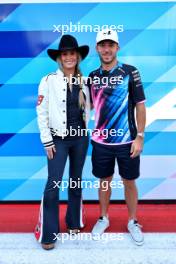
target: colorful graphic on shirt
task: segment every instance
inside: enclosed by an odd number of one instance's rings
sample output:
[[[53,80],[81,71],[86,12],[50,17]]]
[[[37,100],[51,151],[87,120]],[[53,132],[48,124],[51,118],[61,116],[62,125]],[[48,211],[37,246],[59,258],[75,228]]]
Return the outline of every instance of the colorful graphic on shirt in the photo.
[[[99,143],[108,144],[119,144],[130,143],[136,136],[136,127],[134,115],[134,108],[136,103],[144,102],[145,98],[140,76],[138,71],[135,67],[118,62],[118,63],[110,72],[104,71],[100,68],[94,71],[90,75],[90,81],[88,85],[90,92],[92,98],[91,99],[95,109],[95,130],[92,137],[93,140]],[[106,85],[103,84],[106,80]],[[97,83],[98,79],[99,81],[98,85]]]

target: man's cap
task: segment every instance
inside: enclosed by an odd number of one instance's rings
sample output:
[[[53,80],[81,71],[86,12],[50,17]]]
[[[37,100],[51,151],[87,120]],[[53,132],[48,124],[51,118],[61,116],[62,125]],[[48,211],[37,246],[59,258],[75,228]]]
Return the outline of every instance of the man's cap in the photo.
[[[97,33],[96,42],[97,44],[102,41],[106,40],[110,40],[118,44],[119,44],[119,41],[117,32],[114,30],[108,29],[104,29],[102,30]]]

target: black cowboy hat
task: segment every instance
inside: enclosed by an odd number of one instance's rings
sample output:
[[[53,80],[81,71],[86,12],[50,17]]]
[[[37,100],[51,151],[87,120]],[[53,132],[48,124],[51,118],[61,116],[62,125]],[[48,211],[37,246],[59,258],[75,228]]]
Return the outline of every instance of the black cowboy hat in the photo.
[[[73,49],[79,52],[81,56],[82,60],[88,55],[89,50],[89,46],[85,45],[81,46],[78,46],[78,44],[77,39],[70,35],[63,35],[59,43],[57,51],[56,49],[48,49],[47,51],[47,55],[48,53],[49,57],[55,61],[56,61],[57,58],[61,51],[69,50],[73,50]]]

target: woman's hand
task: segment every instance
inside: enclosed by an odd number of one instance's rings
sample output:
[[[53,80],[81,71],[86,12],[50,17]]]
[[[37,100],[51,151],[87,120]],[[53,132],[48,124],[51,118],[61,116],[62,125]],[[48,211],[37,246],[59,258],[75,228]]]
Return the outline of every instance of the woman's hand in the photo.
[[[56,150],[55,146],[51,146],[53,147],[45,148],[48,159],[53,159],[54,155],[55,152],[56,154]]]

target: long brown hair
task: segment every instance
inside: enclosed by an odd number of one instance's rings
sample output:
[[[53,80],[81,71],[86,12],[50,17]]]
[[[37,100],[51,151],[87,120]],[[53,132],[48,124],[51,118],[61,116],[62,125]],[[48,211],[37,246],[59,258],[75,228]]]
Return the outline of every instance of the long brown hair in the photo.
[[[83,76],[80,70],[79,65],[79,64],[81,60],[81,57],[79,53],[78,56],[78,63],[76,64],[75,71],[75,75],[77,78],[79,82],[80,89],[79,94],[79,104],[80,108],[81,108],[85,109],[86,103],[85,96],[83,92]]]

